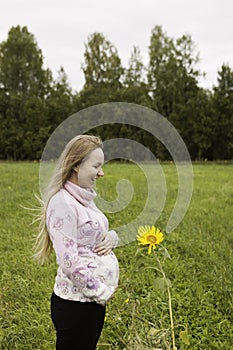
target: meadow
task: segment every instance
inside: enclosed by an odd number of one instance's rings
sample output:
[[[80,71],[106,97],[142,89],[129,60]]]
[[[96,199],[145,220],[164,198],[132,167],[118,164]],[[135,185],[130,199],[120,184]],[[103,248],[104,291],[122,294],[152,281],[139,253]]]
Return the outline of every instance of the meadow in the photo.
[[[165,255],[157,248],[156,252],[160,257],[165,272],[171,283],[172,306],[176,347],[181,350],[231,350],[233,345],[233,220],[232,210],[233,200],[233,164],[206,163],[193,165],[194,177],[194,186],[192,200],[188,211],[184,219],[174,231],[165,235],[163,246],[169,252]],[[33,236],[36,232],[36,226],[31,225],[32,215],[25,207],[33,208],[38,204],[34,195],[39,193],[38,184],[38,176],[39,164],[31,162],[0,162],[0,253],[1,257],[0,272],[0,350],[51,350],[55,348],[55,335],[50,316],[50,299],[57,267],[53,255],[50,262],[42,266],[32,259]],[[154,282],[159,275],[153,254],[147,255],[147,246],[139,250],[138,242],[134,241],[129,244],[116,248],[115,252],[120,263],[120,280],[119,287],[114,297],[108,304],[105,324],[97,350],[163,350],[172,349],[167,293]],[[145,205],[146,189],[146,179],[136,165],[124,163],[120,164],[110,163],[105,166],[105,178],[98,181],[97,190],[102,196],[109,200],[116,198],[116,182],[121,178],[128,178],[134,187],[134,195],[129,205],[119,213],[107,214],[111,227],[119,226],[128,222],[137,216]],[[167,183],[167,195],[164,210],[155,224],[164,231],[176,198],[177,190],[177,176],[174,164],[162,164]]]

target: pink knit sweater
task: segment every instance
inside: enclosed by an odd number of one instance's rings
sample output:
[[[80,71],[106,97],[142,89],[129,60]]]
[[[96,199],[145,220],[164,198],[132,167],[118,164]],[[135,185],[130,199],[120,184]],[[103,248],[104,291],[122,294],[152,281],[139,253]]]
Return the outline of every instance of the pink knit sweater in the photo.
[[[105,305],[116,289],[118,284],[119,274],[119,270],[117,258],[113,252],[105,256],[103,255],[99,256],[94,251],[97,240],[100,240],[104,233],[108,232],[112,236],[113,242],[113,248],[117,246],[118,238],[115,231],[109,231],[108,221],[106,217],[96,206],[93,200],[96,195],[94,190],[85,189],[78,186],[67,180],[62,189],[52,197],[47,208],[46,219],[47,228],[56,253],[58,268],[54,289],[55,294],[64,299],[76,300],[83,302],[89,302],[94,301],[100,304]]]

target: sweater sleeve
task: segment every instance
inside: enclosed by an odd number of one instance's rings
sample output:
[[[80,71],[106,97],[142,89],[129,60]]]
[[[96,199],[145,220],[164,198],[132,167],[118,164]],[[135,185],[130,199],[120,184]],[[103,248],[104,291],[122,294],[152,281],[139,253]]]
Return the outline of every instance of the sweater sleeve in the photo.
[[[58,264],[61,268],[64,274],[71,280],[75,287],[79,289],[86,297],[100,304],[104,305],[115,291],[115,286],[107,286],[103,281],[103,274],[98,272],[102,267],[101,258],[97,257],[93,250],[97,238],[101,237],[103,230],[97,220],[93,222],[92,221],[86,222],[80,227],[77,214],[72,206],[68,206],[56,205],[49,209],[47,215],[47,225],[56,255]]]

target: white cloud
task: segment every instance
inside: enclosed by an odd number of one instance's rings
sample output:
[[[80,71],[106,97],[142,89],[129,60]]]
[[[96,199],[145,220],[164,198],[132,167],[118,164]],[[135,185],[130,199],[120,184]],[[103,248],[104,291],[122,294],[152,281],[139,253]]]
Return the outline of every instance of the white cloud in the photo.
[[[81,89],[83,82],[83,77],[80,67],[84,51],[84,44],[87,40],[88,35],[96,31],[102,32],[117,48],[123,64],[127,64],[133,45],[139,46],[146,60],[151,31],[155,25],[162,25],[169,36],[176,38],[185,33],[190,33],[200,52],[200,68],[207,73],[207,79],[201,83],[206,87],[211,87],[216,81],[217,71],[224,61],[233,66],[233,42],[232,38],[233,28],[232,14],[233,3],[227,0],[219,2],[208,0],[163,0],[139,0],[135,3],[135,0],[50,0],[7,0],[1,6],[0,41],[5,40],[10,27],[17,25],[26,25],[30,32],[34,34],[39,46],[42,50],[45,60],[45,65],[55,73],[62,64],[74,89]]]

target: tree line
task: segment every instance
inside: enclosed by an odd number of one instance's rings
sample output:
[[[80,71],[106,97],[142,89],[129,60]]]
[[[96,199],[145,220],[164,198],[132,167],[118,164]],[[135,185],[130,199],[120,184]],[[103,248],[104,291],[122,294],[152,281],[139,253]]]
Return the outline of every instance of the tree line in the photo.
[[[186,145],[193,160],[207,159],[211,160],[232,159],[233,141],[233,71],[228,64],[223,63],[217,74],[217,83],[211,90],[200,87],[199,82],[202,72],[198,69],[199,57],[191,36],[187,34],[175,39],[168,36],[161,26],[156,26],[152,29],[148,51],[149,59],[147,65],[143,61],[139,47],[133,47],[127,67],[123,66],[116,47],[101,33],[96,32],[90,35],[85,44],[85,51],[81,68],[86,79],[81,90],[74,92],[68,82],[68,78],[62,66],[55,79],[50,69],[45,69],[43,63],[43,55],[33,34],[28,31],[27,27],[16,26],[9,30],[7,39],[0,43],[0,159],[17,160],[25,160],[40,159],[45,145],[50,135],[62,121],[72,114],[90,106],[108,102],[124,102],[135,103],[157,111],[171,122],[180,134]],[[147,147],[160,159],[169,159],[169,154],[160,142],[154,139],[149,133],[126,124],[115,124],[108,126],[101,126],[89,132],[99,134],[103,140],[118,137],[130,138],[142,143]]]

